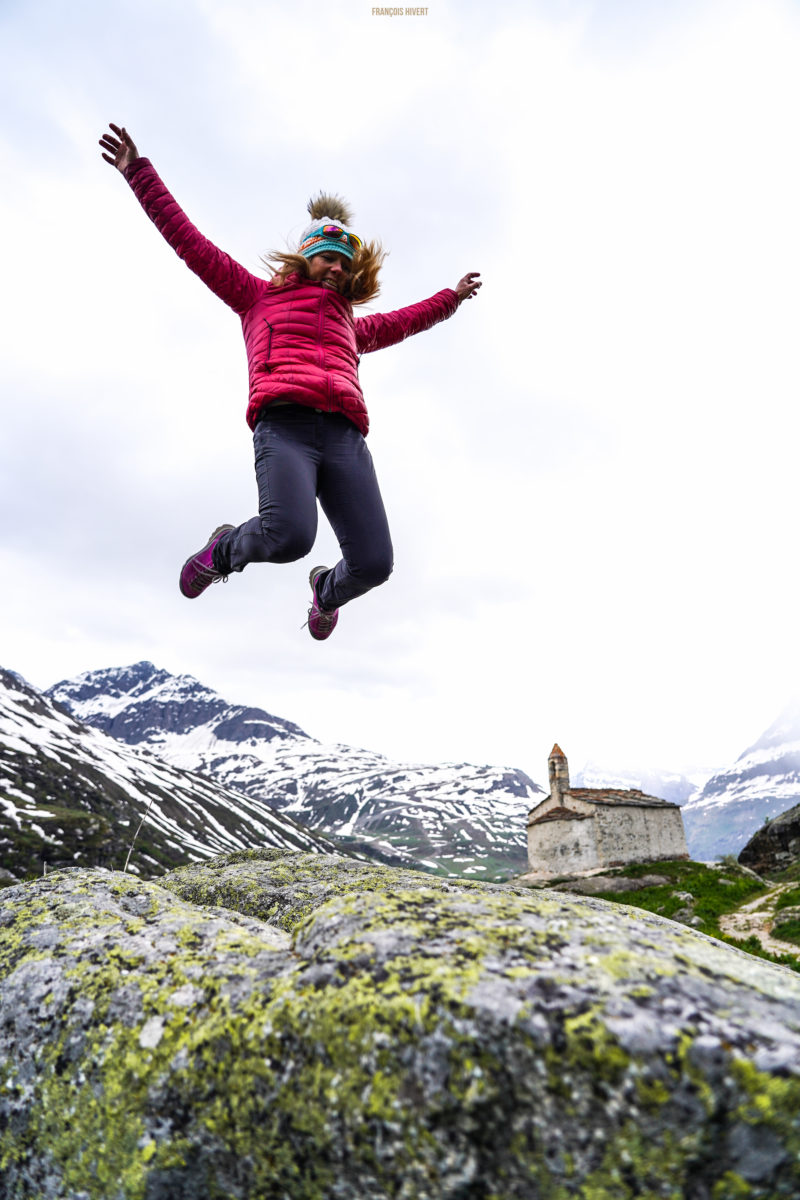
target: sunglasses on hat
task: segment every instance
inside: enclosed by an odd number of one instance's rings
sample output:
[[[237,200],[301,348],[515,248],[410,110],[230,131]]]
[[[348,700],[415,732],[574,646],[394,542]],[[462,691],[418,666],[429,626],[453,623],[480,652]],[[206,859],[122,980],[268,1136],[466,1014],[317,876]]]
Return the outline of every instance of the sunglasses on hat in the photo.
[[[317,231],[317,235],[321,234],[329,238],[341,241],[346,241],[353,247],[358,248],[362,246],[362,241],[357,235],[348,232],[341,227],[333,224],[328,224],[323,226]]]

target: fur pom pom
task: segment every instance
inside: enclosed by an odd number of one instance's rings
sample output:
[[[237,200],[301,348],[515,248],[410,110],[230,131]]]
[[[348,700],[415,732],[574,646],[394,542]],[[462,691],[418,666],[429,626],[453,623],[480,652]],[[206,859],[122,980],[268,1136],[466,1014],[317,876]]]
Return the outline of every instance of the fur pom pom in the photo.
[[[337,195],[320,192],[317,196],[311,198],[306,208],[313,221],[327,217],[347,228],[352,224],[353,214],[347,202]]]

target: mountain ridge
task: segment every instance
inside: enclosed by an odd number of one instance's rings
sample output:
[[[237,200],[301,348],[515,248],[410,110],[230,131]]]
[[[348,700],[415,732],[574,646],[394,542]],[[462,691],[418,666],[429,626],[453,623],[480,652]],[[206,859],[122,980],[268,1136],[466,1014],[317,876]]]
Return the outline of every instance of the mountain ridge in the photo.
[[[334,854],[343,852],[329,840],[306,829],[288,814],[281,814],[207,778],[170,766],[145,747],[130,747],[78,719],[62,704],[31,686],[19,673],[0,669],[0,881],[7,883],[51,867],[79,864],[121,868],[131,845],[130,870],[150,876],[179,865],[236,849],[266,846]]]
[[[727,768],[713,775],[698,794],[689,801],[682,810],[693,857],[713,858],[739,852],[764,822],[780,815],[800,803],[800,701],[793,699],[761,735]]]
[[[380,754],[354,747],[319,743],[298,726],[261,709],[230,704],[190,675],[174,676],[146,662],[86,673],[53,685],[46,692],[88,723],[111,731],[130,745],[145,745],[170,763],[212,777],[254,799],[265,801],[309,827],[344,840],[345,847],[367,849],[374,839],[381,839],[410,864],[415,861],[425,870],[455,875],[470,874],[489,879],[507,878],[527,869],[525,822],[529,808],[543,790],[524,772],[515,768],[456,763],[427,764],[395,763]]]

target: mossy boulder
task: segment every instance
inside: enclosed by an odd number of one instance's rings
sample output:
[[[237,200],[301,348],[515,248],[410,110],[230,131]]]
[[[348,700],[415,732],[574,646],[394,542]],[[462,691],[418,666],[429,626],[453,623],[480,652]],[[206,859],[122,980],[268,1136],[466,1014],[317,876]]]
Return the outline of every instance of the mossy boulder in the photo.
[[[4,890],[0,910],[0,1197],[84,1200],[563,1200],[777,1198],[800,1194],[800,978],[657,916],[588,897],[439,879],[332,857],[267,851],[231,855],[148,882],[102,869],[71,869]]]

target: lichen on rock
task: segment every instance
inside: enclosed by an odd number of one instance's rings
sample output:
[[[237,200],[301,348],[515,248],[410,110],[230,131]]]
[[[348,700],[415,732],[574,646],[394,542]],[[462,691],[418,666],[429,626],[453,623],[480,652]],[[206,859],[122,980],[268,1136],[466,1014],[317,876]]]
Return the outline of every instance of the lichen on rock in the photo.
[[[524,1200],[791,1197],[800,1193],[800,978],[669,921],[594,898],[433,877],[334,857],[268,851],[239,853],[173,872],[154,884],[104,870],[69,870],[4,890],[0,919],[0,1196],[100,1200],[236,1200]]]

